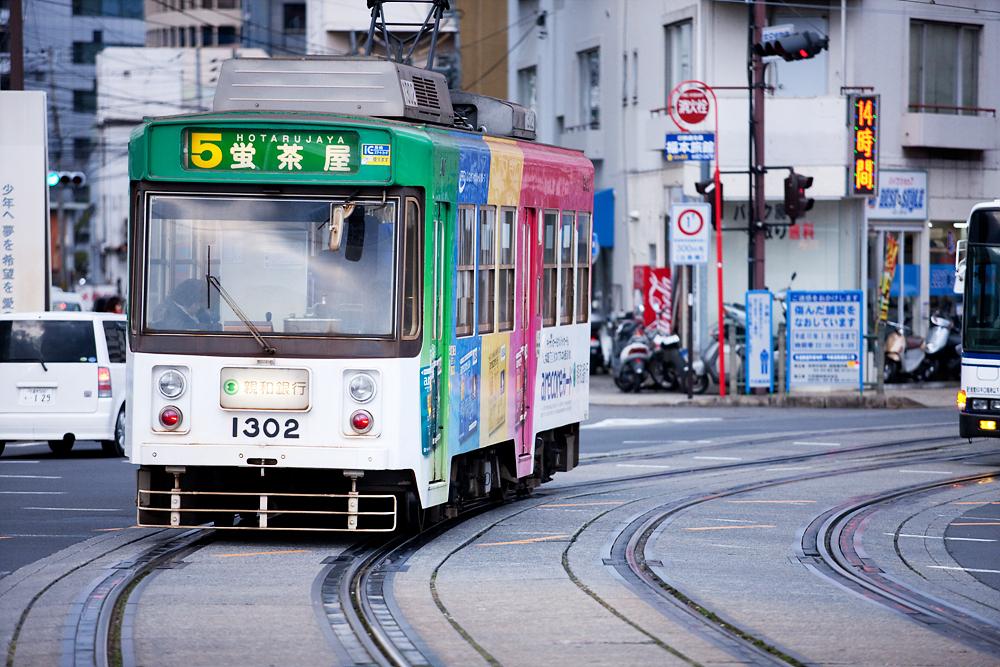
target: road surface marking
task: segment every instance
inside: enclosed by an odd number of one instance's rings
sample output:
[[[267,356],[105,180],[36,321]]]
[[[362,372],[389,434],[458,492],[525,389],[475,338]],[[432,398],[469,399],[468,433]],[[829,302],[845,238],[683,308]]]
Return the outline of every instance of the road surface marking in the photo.
[[[726,530],[749,529],[759,529],[764,528],[768,529],[777,527],[775,525],[767,524],[748,524],[746,525],[709,526],[701,527],[693,527],[685,528],[684,530],[693,532]]]
[[[215,554],[215,557],[221,558],[244,557],[291,554],[305,553],[309,550],[301,549],[296,549],[294,550],[286,550],[266,551],[242,553],[219,554]]]
[[[789,466],[785,467],[766,468],[765,471],[797,471],[810,470],[814,468],[811,466],[800,466],[798,467]]]
[[[820,446],[839,447],[842,445],[839,443],[826,442],[810,441],[794,441],[790,444],[796,445],[807,446]]]
[[[926,539],[936,539],[958,541],[983,542],[997,542],[993,539],[971,538],[951,537],[911,534],[902,534],[896,535],[896,534],[886,532],[884,535],[900,537]]]
[[[693,459],[700,460],[725,461],[741,461],[744,460],[740,457],[733,457],[711,456],[694,456]]]
[[[65,507],[23,507],[23,510],[55,511],[82,511],[105,512],[125,512],[130,510],[126,508],[87,508]]]
[[[668,469],[673,466],[650,464],[617,464],[616,468],[617,467],[630,468],[637,468],[660,469]]]
[[[811,504],[815,503],[815,500],[729,500],[725,502],[733,504]]]
[[[724,419],[720,417],[694,417],[692,418],[609,418],[597,422],[581,425],[581,429],[617,428],[655,426],[669,424],[686,424],[712,422],[720,422]]]
[[[1000,526],[1000,521],[990,522],[969,522],[953,522],[949,525],[954,526]]]
[[[955,501],[950,504],[963,505],[1000,505],[1000,502],[996,501]]]
[[[66,493],[61,491],[0,491],[0,494],[15,495],[62,495]]]
[[[6,463],[17,464],[36,464],[41,462],[38,460],[6,460],[0,459],[0,464]]]
[[[919,470],[904,469],[898,471],[899,473],[918,474],[925,474],[948,475],[956,475],[957,473],[950,471]]]
[[[719,518],[714,518],[709,520],[731,523],[750,524],[754,523],[753,521],[749,520],[724,519]]]
[[[62,479],[61,476],[33,475],[10,475],[0,474],[0,478],[15,479]]]
[[[1000,574],[1000,570],[967,568],[947,566],[926,566],[931,569],[953,570],[976,573],[987,573]]]
[[[534,538],[528,538],[520,540],[506,541],[502,542],[482,543],[475,545],[480,547],[512,545],[520,545],[536,543],[566,538],[571,536],[567,534],[561,534],[557,535],[552,535]]]
[[[985,517],[967,516],[962,518],[963,520],[974,521],[1000,521],[1000,517]],[[940,515],[938,516],[944,518],[948,518],[952,515]]]
[[[632,445],[640,444],[649,445],[687,444],[709,444],[714,441],[709,439],[693,440],[660,440],[623,440],[621,444]]]
[[[0,537],[0,539],[21,538],[87,538],[92,536],[87,534],[8,534]]]
[[[620,505],[624,503],[624,501],[596,501],[592,502],[570,503],[546,504],[540,505],[541,508],[553,508],[574,507],[597,506],[616,505]]]
[[[753,547],[744,545],[737,545],[714,543],[707,543],[707,546],[711,546],[715,547],[731,549],[749,549]]]

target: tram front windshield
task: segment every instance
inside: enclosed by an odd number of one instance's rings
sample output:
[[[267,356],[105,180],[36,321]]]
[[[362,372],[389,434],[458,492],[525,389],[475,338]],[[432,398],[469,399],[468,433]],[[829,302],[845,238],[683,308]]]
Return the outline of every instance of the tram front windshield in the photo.
[[[394,201],[357,202],[344,224],[339,248],[331,251],[330,230],[334,207],[344,202],[329,199],[210,197],[154,195],[149,198],[143,326],[149,332],[228,332],[248,334],[248,319],[261,334],[390,337],[394,334],[397,207]]]
[[[967,263],[968,269],[966,277],[967,291],[965,310],[965,338],[963,342],[963,349],[970,352],[981,352],[1000,353],[1000,246],[974,245],[970,246]]]

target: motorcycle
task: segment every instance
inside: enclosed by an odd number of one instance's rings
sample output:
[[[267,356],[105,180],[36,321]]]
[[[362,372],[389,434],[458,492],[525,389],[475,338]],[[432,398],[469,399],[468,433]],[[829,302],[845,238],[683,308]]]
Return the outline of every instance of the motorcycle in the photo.
[[[930,317],[931,326],[925,339],[915,336],[906,336],[909,328],[899,322],[886,322],[890,327],[885,343],[885,355],[884,378],[886,382],[900,382],[908,380],[927,381],[938,379],[956,379],[960,376],[961,366],[960,337],[956,323],[951,319],[935,314]]]
[[[639,392],[646,379],[648,371],[647,366],[652,354],[650,344],[643,327],[640,323],[632,321],[624,321],[617,327],[615,339],[617,343],[621,343],[620,349],[613,359],[613,374],[615,386],[625,393]]]
[[[648,372],[653,381],[658,388],[666,390],[674,390],[680,388],[682,375],[685,367],[685,363],[680,346],[680,338],[677,334],[664,335],[657,332],[651,338],[651,354],[648,364]]]

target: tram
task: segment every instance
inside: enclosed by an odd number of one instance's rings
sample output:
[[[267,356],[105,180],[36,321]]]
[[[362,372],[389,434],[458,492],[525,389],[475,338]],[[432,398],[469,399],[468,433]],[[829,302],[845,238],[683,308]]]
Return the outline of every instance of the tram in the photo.
[[[1000,437],[1000,200],[974,205],[968,220],[966,253],[959,251],[956,256],[956,291],[961,290],[964,296],[961,385],[957,401],[960,410],[959,425],[961,437]]]
[[[212,112],[146,120],[131,136],[130,149],[129,457],[138,466],[138,524],[156,526],[353,531],[387,531],[433,519],[476,499],[525,492],[578,463],[579,423],[588,417],[591,226],[594,168],[583,153],[534,143],[534,112],[506,101],[450,91],[439,73],[372,57],[234,60],[224,62]]]

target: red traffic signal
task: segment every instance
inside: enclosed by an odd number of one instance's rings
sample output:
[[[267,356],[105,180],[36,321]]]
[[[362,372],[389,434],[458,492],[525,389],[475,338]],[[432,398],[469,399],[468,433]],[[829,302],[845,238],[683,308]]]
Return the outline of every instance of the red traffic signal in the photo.
[[[704,181],[696,182],[695,187],[696,191],[701,194],[706,202],[712,205],[713,209],[712,222],[714,229],[716,218],[714,209],[716,200],[715,195],[715,182],[713,177]],[[724,217],[724,192],[721,180],[719,186],[719,199],[720,205],[719,218]]]
[[[787,61],[793,61],[811,58],[828,47],[829,38],[812,31],[805,31],[775,38],[754,45],[753,50],[758,56],[778,56]]]
[[[806,190],[813,185],[813,178],[792,171],[789,176],[784,179],[784,202],[785,214],[795,223],[796,219],[812,208],[815,200],[806,196]]]

